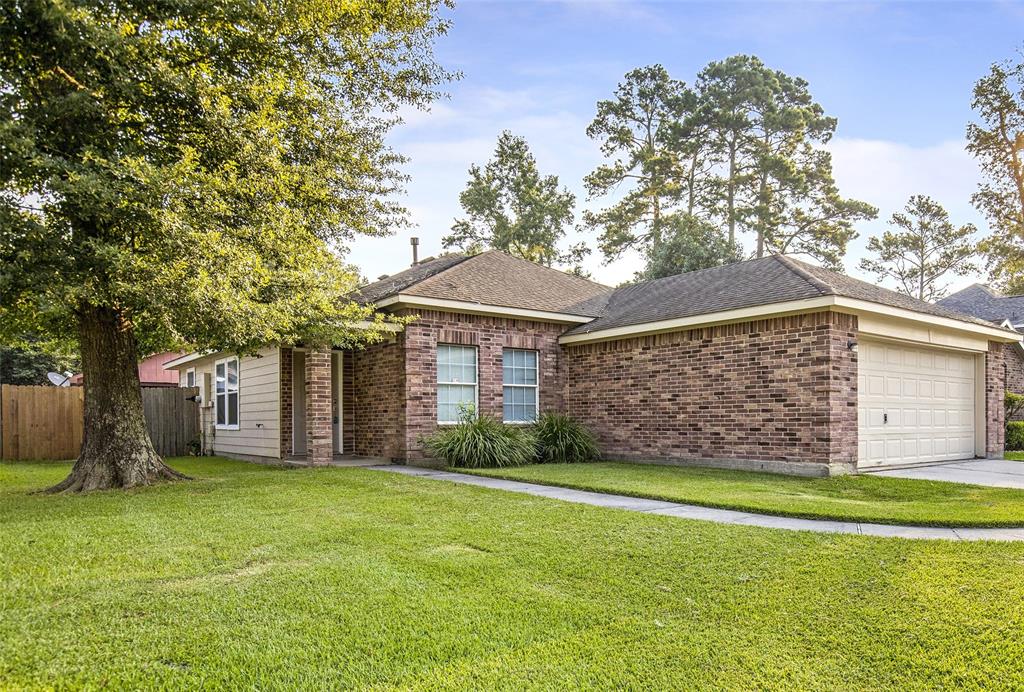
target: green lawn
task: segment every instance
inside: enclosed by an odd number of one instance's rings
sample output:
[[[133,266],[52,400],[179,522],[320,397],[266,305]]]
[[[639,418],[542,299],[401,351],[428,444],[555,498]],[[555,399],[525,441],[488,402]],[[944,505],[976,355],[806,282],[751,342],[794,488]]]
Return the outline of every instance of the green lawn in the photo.
[[[559,502],[536,497],[357,469],[283,470],[207,458],[172,462],[199,480],[136,491],[59,497],[27,494],[62,478],[66,464],[0,464],[0,688],[284,689],[301,688],[705,688],[876,689],[1024,687],[1024,603],[1020,591],[1024,544],[911,541],[727,526]]]
[[[589,463],[585,464],[546,464],[512,468],[469,470],[465,472],[560,486],[785,516],[933,526],[1024,526],[1024,491],[929,481],[869,476],[843,476],[831,478],[808,478],[715,469],[619,463]]]
[[[1005,459],[1009,460],[1020,461],[1024,461],[1024,452],[1006,452],[1004,455]]]

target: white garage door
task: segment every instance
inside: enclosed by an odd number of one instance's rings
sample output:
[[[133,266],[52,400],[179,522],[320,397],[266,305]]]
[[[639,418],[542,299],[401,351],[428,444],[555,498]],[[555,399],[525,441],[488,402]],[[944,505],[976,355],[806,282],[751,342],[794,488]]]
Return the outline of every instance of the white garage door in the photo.
[[[858,411],[859,439],[859,468],[973,458],[975,450],[975,356],[970,354],[881,342],[863,341],[859,344]]]

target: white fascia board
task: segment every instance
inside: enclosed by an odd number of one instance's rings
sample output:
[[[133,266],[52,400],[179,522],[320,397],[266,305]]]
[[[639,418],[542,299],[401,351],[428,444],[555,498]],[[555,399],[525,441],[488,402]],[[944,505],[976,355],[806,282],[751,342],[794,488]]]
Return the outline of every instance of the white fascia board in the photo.
[[[167,370],[179,370],[181,367],[202,359],[223,353],[223,351],[207,350],[209,351],[197,351],[167,362],[162,365],[162,369]],[[394,333],[403,331],[404,326],[400,324],[388,323],[377,324],[377,323],[365,320],[361,320],[352,324],[353,329],[368,329],[376,327],[385,332]]]
[[[464,301],[424,297],[406,294],[398,294],[378,301],[375,305],[379,308],[390,306],[417,307],[472,314],[487,315],[550,322],[580,324],[589,322],[596,318],[570,314],[518,308],[514,308]]]
[[[1007,343],[1020,343],[1024,337],[1014,330],[995,326],[988,326],[919,312],[907,309],[883,305],[861,300],[837,296],[835,300],[835,306],[838,311],[854,314],[862,312],[911,321],[934,326],[938,326],[969,333],[976,335],[982,335],[992,340]]]
[[[178,370],[182,366],[219,353],[211,350],[209,351],[197,351],[166,362],[162,365],[162,369],[167,370]]]
[[[794,314],[825,308],[856,315],[864,313],[887,316],[933,326],[940,326],[1008,343],[1021,342],[1023,336],[1013,331],[993,326],[987,326],[849,298],[830,295],[814,298],[783,302],[704,314],[674,319],[632,325],[561,337],[558,342],[566,344],[596,342],[689,329],[728,323],[735,323]]]

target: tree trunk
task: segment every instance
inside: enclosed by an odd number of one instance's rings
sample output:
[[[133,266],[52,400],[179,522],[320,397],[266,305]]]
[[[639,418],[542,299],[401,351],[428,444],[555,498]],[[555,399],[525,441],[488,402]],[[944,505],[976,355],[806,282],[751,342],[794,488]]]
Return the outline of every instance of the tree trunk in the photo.
[[[735,197],[736,153],[734,145],[730,145],[729,154],[729,163],[727,189],[727,211],[728,235],[730,244],[735,244]]]
[[[137,346],[132,328],[117,310],[84,305],[79,311],[78,328],[84,379],[84,434],[82,450],[69,476],[59,484],[50,488],[48,492],[78,492],[115,488],[129,488],[161,481],[187,478],[164,464],[154,449],[145,422],[138,368]]]

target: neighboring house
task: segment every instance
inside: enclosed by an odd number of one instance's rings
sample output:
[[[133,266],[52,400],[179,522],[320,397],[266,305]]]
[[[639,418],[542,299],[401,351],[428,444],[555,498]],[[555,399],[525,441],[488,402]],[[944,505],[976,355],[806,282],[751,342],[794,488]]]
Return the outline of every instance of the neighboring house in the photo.
[[[141,386],[159,386],[172,387],[185,386],[177,372],[165,369],[164,364],[187,355],[183,352],[170,351],[151,355],[140,361],[138,369]],[[72,376],[70,381],[71,385],[81,385],[83,381],[83,375],[79,373]]]
[[[491,250],[475,256],[448,255],[426,261],[363,288],[357,298],[383,311],[417,318],[387,340],[359,350],[311,349],[299,345],[267,346],[255,357],[195,353],[165,365],[182,373],[196,371],[215,453],[251,459],[302,459],[321,464],[342,453],[410,463],[428,463],[422,439],[440,426],[457,422],[460,403],[473,404],[480,413],[514,423],[528,422],[540,411],[564,411],[594,430],[606,458],[696,464],[821,476],[876,467],[1002,455],[1003,443],[1003,353],[1021,337],[1009,329],[785,257],[769,257],[613,289]]]
[[[1018,331],[1024,331],[1024,295],[1005,296],[983,284],[975,284],[938,301],[940,305],[999,324],[1012,327]],[[1024,394],[1024,345],[1018,343],[1015,348],[1006,349],[1005,362],[1005,388],[1011,391]],[[1019,420],[1024,420],[1024,410],[1014,417]]]

